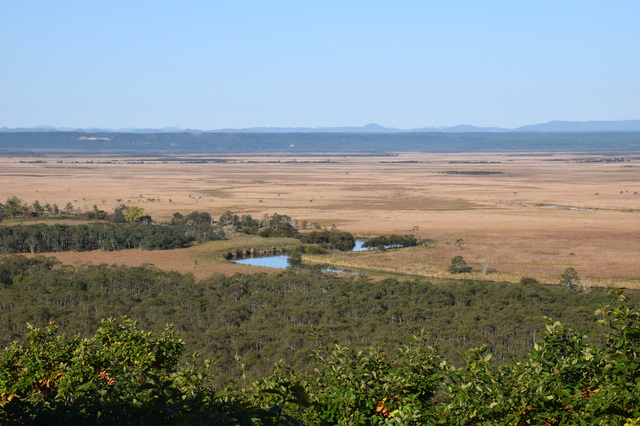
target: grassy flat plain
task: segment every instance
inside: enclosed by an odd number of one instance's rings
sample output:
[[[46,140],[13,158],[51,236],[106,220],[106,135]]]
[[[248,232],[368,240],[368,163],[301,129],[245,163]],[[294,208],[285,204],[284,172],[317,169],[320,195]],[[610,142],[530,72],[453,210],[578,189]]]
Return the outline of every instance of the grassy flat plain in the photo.
[[[446,268],[453,256],[462,255],[475,272],[467,277],[517,281],[523,276],[535,277],[543,282],[557,282],[564,269],[572,265],[589,285],[640,288],[640,155],[611,156],[574,154],[436,154],[404,153],[397,155],[260,156],[254,155],[144,157],[100,156],[78,156],[0,157],[0,203],[14,194],[26,202],[57,203],[61,208],[70,201],[78,208],[112,210],[119,203],[143,207],[154,219],[168,220],[174,212],[207,211],[217,218],[227,210],[260,218],[263,214],[284,213],[298,220],[338,227],[362,237],[393,233],[408,234],[417,225],[419,238],[434,240],[426,246],[380,253],[350,253],[306,259],[368,269],[449,278]],[[214,273],[254,272],[262,269],[219,262],[220,244],[237,244],[222,242],[171,252],[69,253],[55,254],[64,262],[78,265],[90,263],[155,264],[161,268],[195,273],[198,278]],[[483,263],[490,273],[482,275]],[[462,238],[462,250],[455,242]]]

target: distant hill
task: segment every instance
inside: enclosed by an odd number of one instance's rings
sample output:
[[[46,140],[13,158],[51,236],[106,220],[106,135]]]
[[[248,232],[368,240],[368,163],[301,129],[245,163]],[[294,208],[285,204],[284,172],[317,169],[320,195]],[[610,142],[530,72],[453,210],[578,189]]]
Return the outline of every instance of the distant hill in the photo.
[[[374,123],[358,127],[322,127],[318,128],[298,127],[258,127],[235,129],[201,130],[195,129],[185,129],[174,127],[167,127],[158,129],[148,128],[128,128],[120,129],[96,128],[79,129],[75,128],[59,128],[52,126],[39,126],[27,128],[10,128],[4,127],[0,128],[0,132],[54,132],[119,133],[420,133],[424,132],[433,133],[474,133],[489,132],[493,133],[514,132],[625,132],[640,131],[640,120],[628,120],[626,121],[588,121],[584,122],[572,121],[552,121],[545,123],[522,126],[514,129],[495,127],[481,127],[470,125],[459,125],[447,127],[426,127],[407,130],[387,127]]]
[[[517,131],[532,131],[555,132],[600,132],[623,131],[640,131],[640,120],[628,120],[626,121],[588,121],[584,122],[566,121],[552,121],[547,123],[524,126],[514,129]]]
[[[374,123],[359,127],[331,127],[309,128],[303,127],[293,128],[271,127],[259,127],[239,129],[233,129],[211,130],[206,132],[221,132],[244,133],[391,133],[406,132],[406,130],[384,127]]]
[[[434,132],[457,133],[482,132],[507,132],[512,130],[504,128],[492,127],[479,127],[471,125],[458,125],[450,127],[430,127],[412,130],[418,132]]]

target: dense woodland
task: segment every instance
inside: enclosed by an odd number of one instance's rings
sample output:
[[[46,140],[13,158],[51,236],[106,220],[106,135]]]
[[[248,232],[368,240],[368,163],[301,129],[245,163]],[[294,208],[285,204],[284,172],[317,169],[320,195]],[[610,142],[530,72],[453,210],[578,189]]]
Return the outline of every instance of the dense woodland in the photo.
[[[158,332],[171,322],[189,350],[196,350],[216,360],[217,386],[238,379],[235,356],[240,354],[251,378],[265,376],[274,362],[283,359],[293,368],[305,370],[309,353],[315,346],[308,339],[310,330],[319,329],[326,344],[338,343],[356,348],[383,341],[396,345],[423,329],[454,363],[457,351],[486,344],[497,362],[505,362],[511,354],[524,355],[543,330],[542,315],[549,316],[583,331],[593,324],[593,310],[611,299],[605,292],[596,290],[587,294],[557,286],[483,283],[464,281],[436,284],[422,280],[388,280],[373,282],[363,277],[345,279],[310,268],[293,268],[274,275],[215,275],[198,282],[189,274],[162,271],[154,267],[92,266],[78,269],[60,264],[52,258],[9,256],[2,259],[0,265],[0,337],[4,346],[24,334],[26,322],[43,326],[54,320],[67,334],[89,336],[101,318],[128,316],[138,321],[147,330]]]
[[[67,251],[83,251],[98,250],[111,251],[135,248],[147,250],[169,250],[183,247],[194,241],[201,242],[224,239],[224,232],[209,226],[168,226],[137,223],[116,224],[110,223],[92,223],[76,225],[55,224],[51,225],[40,224],[28,225],[16,225],[8,227],[0,227],[0,254],[23,253],[41,253]]]
[[[310,269],[290,269],[274,276],[258,275],[214,276],[195,283],[193,276],[161,271],[153,267],[92,266],[78,270],[41,256],[32,258],[14,255],[3,258],[0,264],[0,335],[6,348],[0,356],[0,422],[54,424],[138,424],[147,422],[229,424],[363,424],[420,423],[443,424],[524,424],[619,424],[640,419],[640,370],[637,365],[640,348],[640,315],[630,307],[639,305],[636,294],[619,306],[615,296],[599,290],[586,294],[565,287],[460,281],[437,285],[424,281],[347,279]],[[544,314],[582,331],[572,332],[559,322],[543,321]],[[215,362],[185,356],[194,349]],[[56,335],[58,324],[66,336]]]
[[[0,203],[0,220],[18,219],[26,223],[14,223],[10,226],[0,226],[0,254],[25,253],[41,253],[67,251],[80,251],[101,250],[110,251],[135,248],[153,250],[168,250],[183,247],[192,242],[200,243],[226,238],[223,228],[212,226],[213,220],[208,213],[194,212],[186,216],[177,213],[170,223],[154,223],[151,217],[145,214],[145,209],[135,206],[118,205],[111,214],[94,206],[92,210],[78,212],[70,202],[61,210],[57,204],[43,206],[36,200],[30,205],[16,197],[10,197],[4,204]],[[61,222],[50,225],[36,221],[41,218],[61,220]],[[87,222],[73,225],[64,223],[64,219],[79,219]]]

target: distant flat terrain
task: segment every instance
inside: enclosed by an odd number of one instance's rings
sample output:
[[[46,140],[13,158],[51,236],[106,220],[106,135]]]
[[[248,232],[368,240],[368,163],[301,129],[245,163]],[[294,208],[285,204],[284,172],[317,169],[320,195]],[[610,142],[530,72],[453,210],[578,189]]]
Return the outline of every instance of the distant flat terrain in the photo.
[[[391,271],[428,276],[443,276],[452,257],[460,254],[475,269],[474,278],[518,280],[522,276],[533,276],[544,282],[556,282],[564,269],[572,265],[591,285],[640,287],[640,161],[640,155],[610,155],[567,153],[495,153],[449,154],[403,153],[388,155],[298,155],[286,154],[262,155],[173,155],[124,157],[108,155],[0,156],[0,203],[15,194],[26,202],[57,203],[61,208],[69,201],[82,210],[97,207],[111,212],[118,203],[141,206],[155,219],[168,220],[174,212],[208,211],[216,218],[228,210],[258,218],[275,212],[328,227],[332,226],[364,236],[394,233],[408,234],[417,226],[419,237],[434,240],[427,246],[380,254],[348,254],[331,260],[357,267],[384,267]],[[172,265],[172,270],[193,271],[193,261],[189,257],[182,266]],[[92,262],[112,263],[107,252],[100,261],[94,252]],[[483,261],[491,273],[481,275]],[[143,263],[152,261],[154,256],[145,255]],[[462,249],[455,242],[463,238]],[[159,267],[164,256],[157,255]]]

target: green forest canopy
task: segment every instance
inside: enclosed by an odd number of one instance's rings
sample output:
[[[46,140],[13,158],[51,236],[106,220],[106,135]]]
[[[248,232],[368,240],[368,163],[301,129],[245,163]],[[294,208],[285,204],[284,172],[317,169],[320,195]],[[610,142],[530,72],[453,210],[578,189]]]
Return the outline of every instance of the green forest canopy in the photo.
[[[196,282],[193,275],[161,270],[151,265],[136,267],[98,265],[76,268],[42,256],[30,258],[14,255],[0,259],[0,344],[5,345],[23,336],[26,322],[42,327],[54,320],[69,335],[89,336],[95,332],[98,321],[103,318],[128,316],[150,331],[159,332],[170,322],[190,352],[195,350],[217,361],[215,369],[220,385],[238,379],[236,354],[244,360],[250,378],[266,376],[274,362],[283,359],[289,367],[302,371],[306,368],[308,354],[317,346],[308,340],[310,329],[320,330],[325,344],[340,344],[359,349],[385,340],[391,345],[401,344],[411,335],[424,330],[454,364],[459,351],[486,344],[496,362],[506,362],[511,354],[524,355],[543,331],[542,316],[552,317],[584,331],[593,325],[592,311],[612,299],[604,290],[584,293],[558,286],[528,285],[450,280],[447,284],[434,284],[425,280],[387,280],[372,282],[363,276],[343,278],[311,268],[288,269],[273,275],[259,274],[226,276],[218,274]],[[636,293],[630,299],[637,301]]]
[[[0,422],[16,424],[146,424],[267,424],[271,425],[332,424],[366,425],[373,424],[496,424],[500,425],[551,424],[636,424],[640,419],[640,313],[621,295],[596,311],[600,319],[589,328],[599,334],[577,332],[547,318],[543,332],[525,355],[492,363],[494,352],[484,346],[462,352],[458,368],[445,358],[438,347],[431,346],[420,332],[391,354],[378,344],[362,352],[320,342],[327,337],[316,330],[312,335],[315,346],[305,361],[314,371],[294,372],[279,361],[270,374],[250,384],[246,382],[247,357],[239,356],[238,387],[213,388],[209,385],[219,378],[216,366],[193,355],[190,361],[179,364],[185,346],[177,331],[168,328],[156,337],[138,328],[138,323],[127,318],[101,321],[95,333],[87,338],[59,336],[57,324],[42,328],[30,326],[27,335],[0,353]],[[12,264],[3,265],[3,285],[7,288],[8,270],[28,272],[27,276],[47,276],[60,267],[44,258],[24,262],[12,257]],[[292,285],[297,275],[286,274],[289,293],[306,292]],[[233,334],[242,337],[241,325],[233,327]],[[286,359],[302,356],[298,351],[291,352]],[[277,343],[287,354],[286,340]],[[231,288],[231,297],[237,298],[239,294]],[[203,344],[206,338],[193,339]]]

